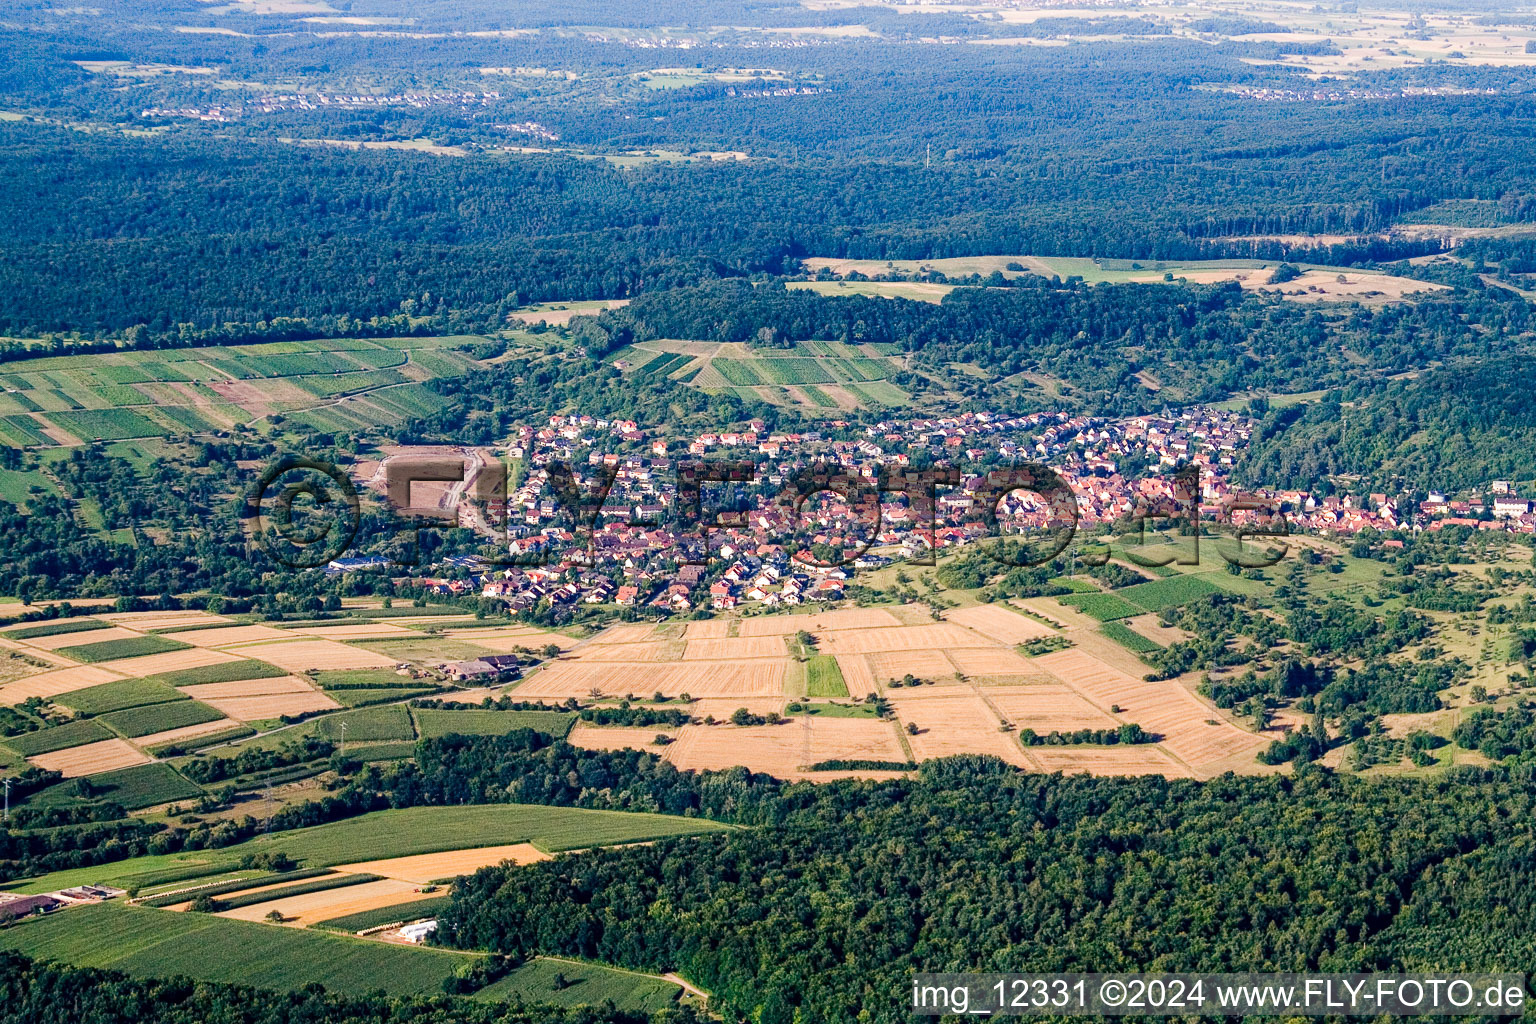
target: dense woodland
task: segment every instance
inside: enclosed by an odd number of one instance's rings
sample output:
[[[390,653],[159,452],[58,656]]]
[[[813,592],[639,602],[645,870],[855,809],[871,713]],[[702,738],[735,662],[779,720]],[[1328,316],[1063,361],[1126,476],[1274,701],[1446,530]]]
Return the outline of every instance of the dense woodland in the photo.
[[[1330,478],[1347,475],[1392,494],[1404,489],[1420,495],[1432,489],[1450,493],[1497,479],[1524,480],[1536,475],[1536,366],[1528,357],[1457,361],[1404,380],[1359,382],[1330,393],[1319,401],[1268,412],[1239,471],[1245,483],[1326,490]]]

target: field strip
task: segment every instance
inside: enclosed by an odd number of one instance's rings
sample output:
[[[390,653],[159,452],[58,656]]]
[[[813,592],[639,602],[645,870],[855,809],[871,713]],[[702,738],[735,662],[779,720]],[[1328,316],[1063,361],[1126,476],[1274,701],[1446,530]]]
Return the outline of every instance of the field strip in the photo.
[[[409,881],[386,879],[287,897],[220,912],[216,916],[233,920],[260,921],[273,911],[283,914],[286,924],[302,926],[332,917],[341,917],[407,901],[414,895],[440,897],[442,893],[420,894],[416,884]]]
[[[124,678],[123,674],[107,670],[99,666],[78,665],[46,672],[7,683],[0,687],[0,704],[17,704],[31,697],[49,699],[58,695]]]
[[[472,873],[484,867],[494,866],[509,861],[519,865],[552,859],[550,855],[525,842],[507,845],[472,848],[462,850],[337,865],[335,870],[347,873],[363,873],[380,875],[384,878],[424,884]]]

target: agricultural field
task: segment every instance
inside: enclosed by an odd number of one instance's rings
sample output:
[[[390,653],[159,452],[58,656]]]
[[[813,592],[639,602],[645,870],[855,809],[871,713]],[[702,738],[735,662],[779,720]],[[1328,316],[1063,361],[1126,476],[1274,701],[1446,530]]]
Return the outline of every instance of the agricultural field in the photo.
[[[683,991],[677,984],[655,976],[562,958],[541,957],[524,965],[498,981],[474,994],[473,998],[484,1001],[521,1000],[525,1002],[570,1006],[611,1004],[623,1010],[653,1012],[677,1005]]]
[[[412,711],[421,737],[429,739],[455,733],[466,735],[501,735],[517,729],[528,728],[560,738],[568,734],[575,721],[574,715],[555,712],[476,710],[443,710],[424,708]]]
[[[940,273],[950,277],[1001,273],[1006,279],[1026,273],[1065,279],[1077,276],[1089,284],[1168,283],[1180,281],[1205,284],[1235,281],[1244,289],[1267,291],[1295,301],[1387,301],[1418,293],[1441,290],[1444,286],[1369,270],[1304,263],[1295,264],[1302,276],[1283,284],[1270,284],[1270,277],[1279,264],[1276,260],[1233,259],[1172,261],[1066,257],[989,256],[887,261],[813,258],[802,261],[811,274],[825,268],[840,277],[856,272],[865,275]],[[791,282],[789,286],[814,290],[822,294],[856,294],[905,298],[937,302],[955,286],[945,284],[912,282],[838,281]]]
[[[465,954],[375,942],[321,932],[278,928],[202,914],[182,914],[113,902],[71,908],[0,931],[0,947],[81,966],[107,968],[142,977],[186,976],[197,980],[287,990],[318,982],[333,992],[361,995],[374,990],[400,996],[439,993],[443,981],[465,962]]]
[[[903,405],[911,396],[890,381],[904,369],[900,358],[878,350],[875,346],[822,341],[805,342],[792,350],[753,348],[742,344],[661,340],[638,343],[612,357],[625,373],[638,378],[667,377],[713,393],[732,391],[741,397],[831,411]]]
[[[59,648],[61,654],[84,663],[99,663],[161,654],[188,649],[188,645],[167,637],[152,635],[126,635],[122,637],[79,645]]]
[[[438,399],[423,387],[425,380],[462,375],[477,364],[457,349],[478,339],[462,337],[413,337],[392,339],[334,339],[201,348],[126,351],[83,356],[58,356],[0,364],[0,443],[18,447],[72,445],[84,442],[226,433],[234,427],[281,413],[316,428],[332,430],[395,425],[434,410]],[[32,480],[0,481],[23,493]]]

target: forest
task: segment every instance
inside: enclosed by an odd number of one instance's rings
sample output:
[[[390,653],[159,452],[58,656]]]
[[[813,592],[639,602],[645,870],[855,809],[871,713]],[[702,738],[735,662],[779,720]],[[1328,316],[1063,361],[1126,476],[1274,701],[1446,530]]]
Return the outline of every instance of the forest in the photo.
[[[1433,489],[1449,493],[1500,479],[1530,479],[1536,472],[1536,368],[1529,358],[1490,358],[1479,360],[1463,359],[1399,381],[1363,380],[1329,393],[1321,401],[1268,411],[1238,472],[1244,482],[1327,491],[1330,478],[1347,475],[1392,494],[1404,489],[1422,495]]]

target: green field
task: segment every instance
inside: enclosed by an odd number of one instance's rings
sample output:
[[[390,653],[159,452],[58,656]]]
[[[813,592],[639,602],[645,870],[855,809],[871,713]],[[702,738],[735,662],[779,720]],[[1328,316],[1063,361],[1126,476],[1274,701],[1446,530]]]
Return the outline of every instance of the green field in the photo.
[[[0,931],[0,948],[81,966],[111,969],[142,977],[186,976],[201,981],[290,990],[315,982],[337,993],[360,995],[375,990],[398,996],[433,994],[467,960],[464,954],[375,942],[321,932],[236,921],[218,917],[106,903],[71,908]]]
[[[81,619],[33,626],[5,631],[6,638],[21,640],[80,632],[92,631],[111,627],[110,623],[94,619]]]
[[[404,707],[386,707],[359,710],[324,717],[316,722],[313,733],[338,741],[344,738],[349,745],[355,741],[413,740],[415,736],[410,714]],[[368,692],[364,691],[341,691],[341,693]],[[343,735],[342,724],[347,727]]]
[[[806,662],[807,676],[807,696],[812,697],[837,698],[848,698],[849,692],[835,657],[828,655],[814,655]]]
[[[353,688],[334,691],[328,695],[345,706],[358,708],[377,704],[391,703],[438,693],[437,688]]]
[[[1107,621],[1099,627],[1101,633],[1137,654],[1150,654],[1163,650],[1162,645],[1136,632],[1118,621]]]
[[[247,853],[281,850],[310,867],[528,841],[548,852],[639,841],[719,830],[726,827],[711,821],[670,816],[528,805],[507,804],[409,808],[384,811],[283,834],[266,836],[227,848],[220,853],[233,859]]]
[[[93,720],[78,720],[61,725],[3,739],[4,745],[19,754],[29,756],[65,749],[93,742],[114,738],[114,734]]]
[[[1196,575],[1179,575],[1120,589],[1114,594],[1150,611],[1158,612],[1168,608],[1176,607],[1208,595],[1220,592],[1221,588]]]
[[[171,686],[186,686],[253,679],[271,678],[289,674],[285,670],[265,662],[249,659],[241,661],[221,663],[146,677],[144,681]]]
[[[225,717],[222,713],[209,706],[193,700],[184,700],[131,708],[102,715],[99,720],[127,738],[134,738],[160,732],[219,720]]]
[[[472,998],[485,1001],[508,1001],[515,998],[527,1003],[541,1003],[568,1006],[598,1006],[610,1001],[620,1009],[648,1012],[655,1012],[675,1005],[682,993],[681,987],[662,978],[583,962],[552,958],[539,958],[524,965],[498,981],[474,994]]]
[[[45,806],[57,806],[100,801],[115,802],[130,810],[176,801],[194,799],[202,794],[202,790],[181,776],[166,763],[152,763],[90,776],[88,780],[70,780],[49,788],[33,796],[30,802]],[[82,795],[79,789],[82,782],[89,786],[89,795]]]
[[[1115,594],[1096,593],[1066,596],[1057,599],[1062,605],[1074,608],[1094,618],[1105,621],[1129,617],[1144,613],[1144,609],[1128,602]]]
[[[355,646],[381,653],[400,661],[427,661],[468,660],[497,652],[472,643],[447,637],[421,636],[357,642]],[[392,675],[392,670],[383,670],[377,674]],[[402,677],[395,677],[399,682]]]
[[[95,715],[146,705],[186,700],[186,696],[167,684],[151,678],[114,681],[66,693],[55,698],[56,702],[79,711]]]
[[[575,715],[558,712],[521,711],[416,709],[414,713],[420,737],[429,739],[455,733],[466,735],[500,735],[522,728],[529,728],[559,738],[566,736],[575,723]]]
[[[244,855],[278,851],[286,853],[307,868],[454,850],[528,842],[549,853],[720,831],[731,827],[708,820],[664,815],[513,804],[391,809],[291,832],[267,835],[218,850],[143,857],[92,867],[59,871],[5,888],[9,891],[34,893],[94,882],[125,885],[184,869],[209,874],[234,868]],[[138,773],[153,768],[171,771],[165,764],[125,770]],[[93,783],[108,776],[94,776]]]
[[[84,663],[95,663],[150,655],[188,649],[191,645],[162,636],[154,635],[145,635],[63,648],[58,653]]]
[[[326,690],[392,688],[420,688],[423,684],[420,680],[396,674],[395,670],[383,669],[364,669],[362,670],[326,670],[315,673],[314,677],[317,685]]]

